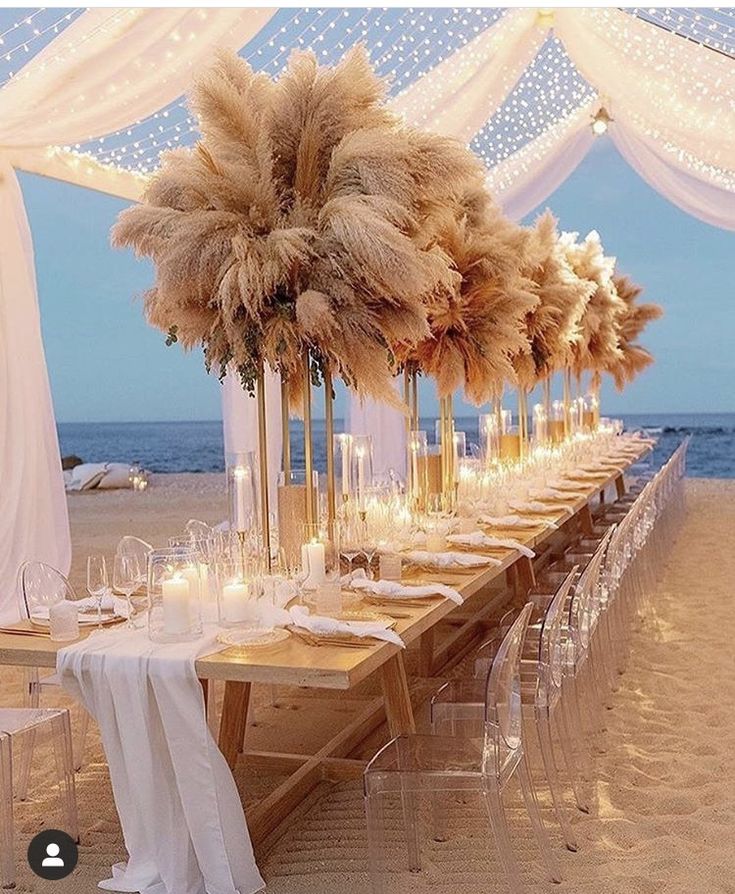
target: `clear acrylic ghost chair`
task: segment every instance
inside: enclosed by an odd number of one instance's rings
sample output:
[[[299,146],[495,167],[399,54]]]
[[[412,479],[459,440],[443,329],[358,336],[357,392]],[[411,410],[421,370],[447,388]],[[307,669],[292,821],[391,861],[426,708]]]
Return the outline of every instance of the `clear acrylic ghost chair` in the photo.
[[[0,713],[0,883],[3,888],[14,888],[15,882],[13,804],[13,761],[16,750],[20,750],[21,758],[32,749],[23,739],[47,733],[53,746],[61,808],[61,828],[75,840],[79,838],[70,724],[68,711],[60,709],[39,709],[1,708]]]
[[[526,713],[526,728],[539,743],[544,773],[549,787],[555,812],[567,849],[577,851],[577,845],[564,802],[562,781],[557,767],[561,764],[554,750],[553,727],[557,731],[561,754],[578,804],[586,803],[581,776],[578,772],[569,733],[568,706],[563,704],[562,695],[565,667],[565,629],[568,623],[571,588],[577,576],[577,569],[573,567],[563,579],[548,603],[541,594],[542,606],[537,606],[538,621],[529,623],[522,657],[522,700]],[[432,724],[435,729],[449,722],[453,714],[466,719],[474,709],[476,717],[483,709],[483,682],[477,679],[474,684],[464,681],[452,681],[444,685],[432,700],[431,710]],[[475,672],[482,673],[492,646],[488,643],[483,645],[475,664]],[[528,598],[534,602],[533,589]]]
[[[363,776],[368,829],[370,871],[374,894],[382,894],[390,872],[388,863],[397,839],[392,806],[403,819],[410,869],[421,872],[419,823],[421,798],[428,797],[433,808],[453,797],[465,804],[466,799],[478,798],[489,824],[511,892],[520,894],[523,888],[503,804],[503,793],[513,778],[517,778],[536,839],[552,881],[560,881],[560,870],[542,821],[523,747],[521,692],[521,653],[532,606],[528,604],[519,615],[499,648],[487,681],[484,717],[480,721],[473,715],[467,723],[453,715],[449,728],[461,735],[419,735],[399,736],[383,748],[369,763]]]
[[[19,574],[20,584],[20,609],[22,617],[29,619],[35,615],[47,616],[50,605],[63,600],[75,601],[80,598],[64,575],[50,565],[39,562],[26,562],[21,566]],[[42,692],[49,687],[60,687],[60,682],[56,673],[41,676],[39,668],[27,668],[25,672],[24,691],[24,705],[29,708],[39,708]],[[75,751],[74,764],[77,770],[82,767],[89,720],[89,714],[82,707],[80,711],[78,735]],[[33,734],[25,737],[28,747],[26,756],[21,761],[21,770],[18,787],[19,798],[25,799],[32,755]]]

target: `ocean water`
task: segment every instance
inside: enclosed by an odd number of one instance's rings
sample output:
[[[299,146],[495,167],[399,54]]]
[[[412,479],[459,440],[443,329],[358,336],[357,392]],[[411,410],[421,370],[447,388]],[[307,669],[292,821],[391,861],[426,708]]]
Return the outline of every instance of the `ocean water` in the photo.
[[[139,462],[153,472],[216,472],[224,469],[222,427],[220,422],[147,422],[143,423],[59,423],[58,430],[62,455],[76,454],[86,462]],[[662,462],[686,435],[693,435],[688,456],[688,475],[695,477],[720,478],[735,478],[735,413],[722,414],[657,414],[624,416],[626,426],[631,429],[644,428],[660,438],[655,457]],[[294,467],[303,466],[303,449],[302,430],[299,423],[292,423],[292,462]],[[316,465],[323,472],[325,449],[324,423],[320,420],[314,420]],[[466,431],[468,444],[478,443],[478,417],[456,419],[457,430]],[[429,440],[433,440],[434,418],[422,420],[422,425],[429,433]],[[341,430],[341,419],[334,424],[337,431]]]

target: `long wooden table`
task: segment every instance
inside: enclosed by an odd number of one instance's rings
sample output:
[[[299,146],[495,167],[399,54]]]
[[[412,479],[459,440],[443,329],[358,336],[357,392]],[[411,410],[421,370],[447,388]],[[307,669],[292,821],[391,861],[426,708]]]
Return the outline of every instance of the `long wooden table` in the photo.
[[[310,645],[294,636],[279,650],[246,658],[229,649],[200,658],[195,666],[206,692],[207,680],[226,681],[219,736],[219,746],[232,768],[242,753],[251,766],[291,775],[262,801],[248,811],[248,825],[255,845],[267,843],[287,816],[323,780],[339,781],[361,775],[365,763],[348,757],[362,741],[386,719],[391,736],[415,731],[413,703],[425,699],[437,684],[427,680],[451,657],[465,653],[482,631],[482,619],[501,605],[489,592],[504,574],[521,589],[528,589],[534,582],[534,564],[515,549],[492,550],[500,562],[469,573],[421,572],[421,578],[453,585],[474,608],[447,643],[438,649],[434,636],[438,624],[465,607],[439,597],[418,604],[400,605],[402,617],[396,621],[396,630],[407,646],[420,640],[420,678],[410,687],[401,648],[387,642],[358,648]],[[363,711],[313,755],[244,751],[244,740],[251,686],[260,683],[331,690],[349,690],[375,673],[379,673],[383,696],[369,700]],[[55,668],[58,645],[47,638],[0,633],[0,665]],[[545,517],[562,529],[571,524],[582,530],[591,530],[590,504],[613,485],[620,496],[625,492],[623,472],[618,469],[578,489],[586,494]],[[493,533],[509,536],[540,553],[557,531],[544,525],[537,528]],[[639,455],[626,464],[625,469],[642,458],[650,449],[642,445]]]

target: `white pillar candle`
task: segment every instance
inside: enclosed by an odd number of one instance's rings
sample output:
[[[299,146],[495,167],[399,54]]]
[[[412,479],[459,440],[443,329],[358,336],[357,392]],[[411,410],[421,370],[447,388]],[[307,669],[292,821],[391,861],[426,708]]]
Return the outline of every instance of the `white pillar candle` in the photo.
[[[249,597],[247,585],[242,582],[234,582],[223,586],[222,595],[223,621],[232,622],[241,622],[248,619],[249,611]]]
[[[194,565],[189,565],[180,572],[182,578],[184,578],[189,584],[189,592],[190,598],[201,598],[201,584],[199,568]]]
[[[302,568],[307,571],[307,577],[303,584],[303,588],[309,590],[314,590],[326,580],[325,549],[324,544],[312,539],[311,542],[302,546]]]
[[[163,581],[161,586],[164,624],[164,632],[168,634],[180,634],[188,632],[190,627],[190,583],[182,574],[178,573],[173,578]]]

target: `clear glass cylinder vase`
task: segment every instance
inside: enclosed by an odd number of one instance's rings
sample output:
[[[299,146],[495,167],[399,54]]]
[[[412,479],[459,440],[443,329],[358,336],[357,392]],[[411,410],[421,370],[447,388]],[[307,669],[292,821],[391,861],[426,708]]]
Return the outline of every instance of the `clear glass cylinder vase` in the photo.
[[[151,551],[148,564],[148,627],[150,639],[155,642],[169,643],[192,641],[203,635],[201,599],[202,584],[198,552],[191,548],[171,547]]]

